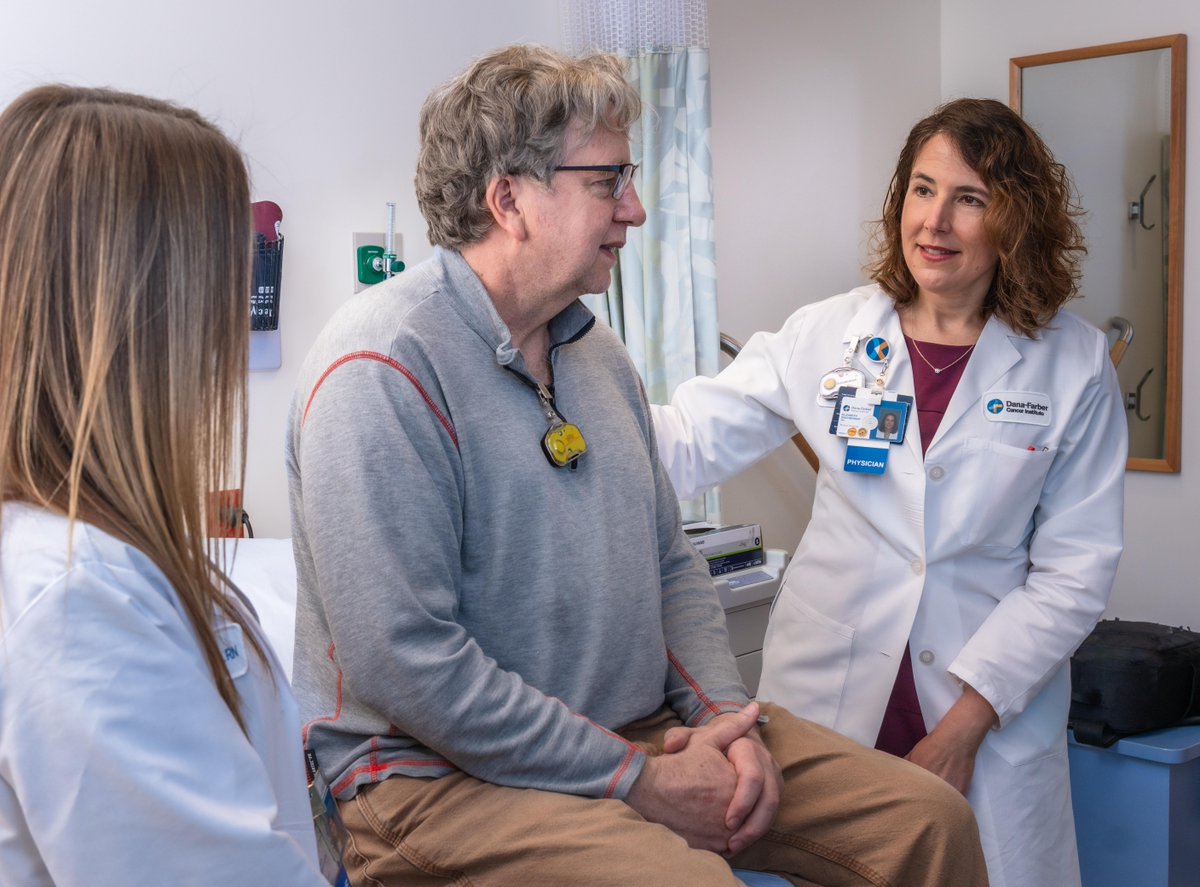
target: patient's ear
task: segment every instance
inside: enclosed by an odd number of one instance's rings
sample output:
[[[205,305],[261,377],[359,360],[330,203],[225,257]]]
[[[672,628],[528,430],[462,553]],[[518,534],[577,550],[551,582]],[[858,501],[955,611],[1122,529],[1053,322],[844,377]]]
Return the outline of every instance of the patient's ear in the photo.
[[[523,240],[527,237],[526,218],[523,209],[523,198],[529,194],[529,182],[520,178],[506,175],[497,177],[490,182],[485,193],[485,203],[497,226],[516,240]]]

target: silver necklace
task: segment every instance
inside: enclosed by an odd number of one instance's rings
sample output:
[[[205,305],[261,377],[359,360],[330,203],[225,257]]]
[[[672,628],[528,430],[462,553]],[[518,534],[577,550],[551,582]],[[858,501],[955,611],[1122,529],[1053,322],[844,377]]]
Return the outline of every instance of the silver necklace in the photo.
[[[940,368],[933,365],[925,356],[921,351],[916,340],[910,338],[914,349],[918,355],[935,374],[940,374],[966,358],[972,351],[976,343],[973,343],[957,357],[948,364]]]

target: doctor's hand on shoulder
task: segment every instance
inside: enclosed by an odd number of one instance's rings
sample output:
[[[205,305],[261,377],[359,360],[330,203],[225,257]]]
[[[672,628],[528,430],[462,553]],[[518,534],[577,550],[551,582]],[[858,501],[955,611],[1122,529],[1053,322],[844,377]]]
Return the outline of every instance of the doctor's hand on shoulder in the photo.
[[[916,744],[905,758],[937,776],[965,795],[969,787],[974,770],[976,754],[988,732],[998,724],[998,718],[990,703],[972,687],[964,685],[963,694],[930,733]]]

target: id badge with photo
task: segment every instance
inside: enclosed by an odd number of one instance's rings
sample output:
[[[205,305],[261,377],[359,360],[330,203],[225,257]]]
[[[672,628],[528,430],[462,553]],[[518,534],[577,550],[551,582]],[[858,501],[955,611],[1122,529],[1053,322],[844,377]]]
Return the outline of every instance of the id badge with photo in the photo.
[[[833,434],[847,439],[847,450],[844,468],[847,472],[880,475],[886,471],[890,444],[902,444],[913,403],[911,396],[846,386],[839,390],[829,431]]]
[[[315,753],[310,749],[305,749],[309,795],[318,852],[318,859],[321,872],[333,887],[351,887],[343,862],[343,853],[347,843],[348,835],[337,808],[336,801],[318,766]]]

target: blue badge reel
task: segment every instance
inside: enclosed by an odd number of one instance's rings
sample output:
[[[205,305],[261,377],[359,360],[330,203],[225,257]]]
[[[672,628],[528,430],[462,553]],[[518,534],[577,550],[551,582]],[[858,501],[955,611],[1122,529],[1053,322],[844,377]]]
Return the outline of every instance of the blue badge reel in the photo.
[[[829,431],[834,435],[848,439],[844,470],[850,473],[881,475],[886,471],[890,445],[903,442],[913,401],[911,396],[846,386],[839,390]]]
[[[891,348],[890,344],[885,338],[878,336],[869,337],[864,345],[864,353],[869,360],[875,363],[885,363],[889,360]]]

